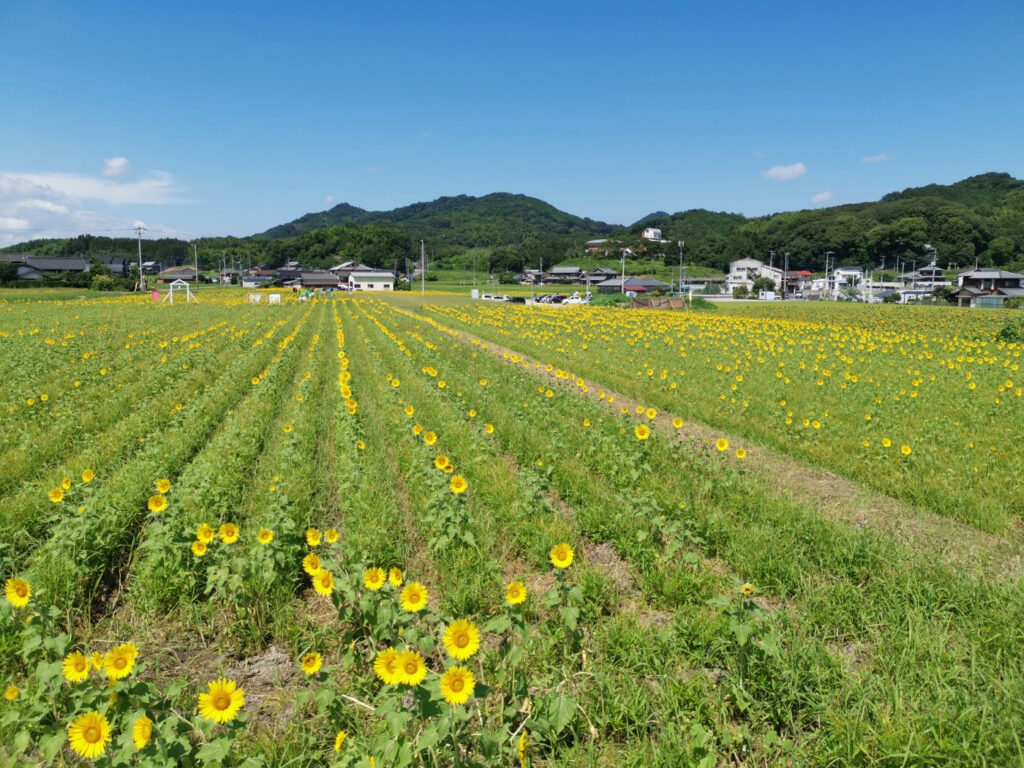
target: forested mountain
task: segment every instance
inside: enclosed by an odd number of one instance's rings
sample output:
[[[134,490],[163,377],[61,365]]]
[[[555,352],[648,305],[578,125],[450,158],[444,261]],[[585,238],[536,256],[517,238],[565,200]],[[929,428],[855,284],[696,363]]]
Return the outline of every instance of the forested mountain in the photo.
[[[291,237],[326,226],[350,224],[394,224],[415,239],[440,240],[463,246],[494,246],[514,244],[531,237],[550,238],[586,239],[605,235],[616,229],[612,225],[568,214],[541,200],[521,194],[495,193],[480,197],[466,196],[442,197],[430,202],[422,202],[388,211],[368,211],[343,203],[323,212],[307,214],[291,222],[267,230],[260,236],[270,238]]]
[[[200,266],[213,267],[225,256],[243,264],[279,265],[294,259],[309,267],[325,266],[353,258],[372,266],[401,267],[418,256],[420,238],[424,240],[433,260],[457,257],[472,248],[486,248],[485,260],[495,272],[583,259],[585,240],[604,236],[648,257],[678,264],[678,241],[685,241],[685,261],[722,270],[733,260],[747,256],[767,259],[773,250],[779,259],[788,251],[792,268],[822,269],[827,251],[841,264],[896,267],[896,260],[921,263],[929,244],[937,250],[939,266],[993,265],[1018,271],[1024,269],[1024,182],[1004,173],[986,173],[949,185],[931,185],[887,194],[883,200],[747,218],[739,214],[694,209],[672,214],[656,213],[625,228],[567,214],[534,197],[501,193],[478,197],[445,197],[384,212],[369,212],[344,203],[247,238],[220,237],[197,240]],[[136,240],[83,235],[75,238],[30,241],[3,250],[52,255],[135,255]],[[143,240],[144,259],[176,264],[191,263],[191,245],[178,239]],[[667,243],[648,243],[639,236],[646,225],[660,228]]]

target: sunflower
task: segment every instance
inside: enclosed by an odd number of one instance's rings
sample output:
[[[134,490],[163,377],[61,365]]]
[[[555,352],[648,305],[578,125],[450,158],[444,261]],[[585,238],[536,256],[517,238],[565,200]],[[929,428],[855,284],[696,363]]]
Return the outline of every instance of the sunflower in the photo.
[[[91,469],[87,469],[82,472],[81,478],[84,483],[90,483],[95,477],[94,473]]]
[[[887,437],[886,437],[882,439],[882,443],[883,447],[887,448],[891,447],[892,443],[891,439]]]
[[[507,585],[506,592],[506,602],[510,605],[518,605],[524,602],[527,598],[528,592],[524,584],[520,581],[513,581]]]
[[[366,445],[364,441],[360,440],[356,442],[356,444],[357,450],[361,450],[359,451],[365,450]]]
[[[405,415],[408,417],[413,417],[415,410],[413,405],[407,405],[404,410]]]
[[[396,662],[398,681],[403,684],[413,686],[419,685],[426,676],[426,665],[424,657],[417,651],[407,650],[398,654]]]
[[[437,455],[434,460],[434,465],[436,469],[443,471],[449,464],[449,458],[445,455]]]
[[[197,540],[205,544],[209,544],[213,541],[215,534],[214,529],[206,523],[202,523],[197,527],[196,534]]]
[[[11,578],[6,580],[5,585],[5,597],[7,601],[17,608],[25,607],[28,603],[32,593],[31,588],[28,582],[19,578]]]
[[[443,637],[443,643],[448,654],[459,661],[465,661],[474,655],[479,650],[479,629],[469,620],[457,620],[446,627]]]
[[[190,547],[193,554],[197,557],[203,557],[207,553],[208,545],[204,542],[200,540],[192,541],[191,547]]]
[[[75,651],[66,655],[63,661],[62,666],[63,673],[66,680],[73,683],[83,682],[88,678],[90,667],[89,660],[79,651]]]
[[[111,740],[111,731],[110,726],[106,718],[98,712],[93,711],[82,715],[71,722],[68,728],[68,737],[71,748],[80,756],[90,759],[94,759],[104,754],[107,745]]]
[[[383,683],[387,685],[398,685],[400,681],[398,673],[398,652],[393,648],[390,647],[378,653],[374,661],[374,672]]]
[[[103,655],[98,652],[99,651],[95,651],[89,655],[89,659],[91,666],[97,671],[102,670],[103,666]]]
[[[423,430],[423,426],[419,424],[415,424],[412,428],[413,433],[417,436],[421,434]]]
[[[334,743],[334,751],[339,752],[345,740],[347,735],[345,731],[341,731],[339,730],[336,735]]]
[[[650,437],[651,432],[650,428],[645,424],[640,424],[635,428],[634,432],[636,439],[641,440],[646,440]]]
[[[475,687],[475,680],[471,671],[465,667],[454,666],[444,672],[440,680],[440,692],[445,701],[452,705],[462,705],[471,698]]]
[[[72,485],[72,479],[69,477],[63,477],[61,484],[62,489],[66,491],[71,489]]]
[[[645,414],[648,419],[652,419],[656,418],[657,414],[657,410],[653,408],[648,408]]]
[[[573,561],[574,553],[572,549],[567,543],[563,542],[555,546],[550,550],[549,557],[552,564],[559,569],[565,569],[569,567]]]
[[[143,749],[149,742],[151,738],[153,729],[153,721],[144,714],[135,720],[132,729],[132,738],[137,750]]]
[[[433,446],[437,441],[437,435],[433,430],[425,432],[422,438],[427,446]]]
[[[319,546],[321,542],[321,535],[319,530],[316,527],[307,529],[305,536],[308,546],[313,547]]]
[[[156,490],[161,494],[165,494],[169,492],[171,485],[170,481],[166,479],[162,479],[155,481]]]
[[[485,424],[484,429],[487,434],[493,434],[494,430],[494,426],[493,425],[488,423],[489,424]]]
[[[472,409],[468,411],[468,415],[471,419],[476,417],[477,413],[474,409]]]
[[[292,432],[292,426],[288,424],[287,424],[282,427],[284,434],[288,434]]]
[[[316,652],[312,652],[304,656],[301,660],[301,668],[305,675],[311,676],[320,671],[322,664],[322,657],[320,653]]]
[[[135,662],[138,655],[138,650],[134,643],[126,643],[117,647],[105,655],[102,669],[109,679],[115,681],[125,678],[131,674]]]
[[[429,595],[427,589],[417,582],[412,582],[405,587],[401,593],[401,602],[403,610],[410,612],[417,612],[426,607]]]
[[[8,685],[4,690],[4,699],[8,701],[13,701],[17,699],[20,695],[20,690],[16,686],[12,685]]]
[[[749,596],[754,593],[755,589],[750,583],[745,583],[741,589],[741,593],[745,596]]]
[[[364,573],[364,586],[371,591],[378,591],[383,587],[387,580],[385,572],[381,567],[370,567]]]
[[[59,503],[63,500],[64,494],[64,490],[58,487],[55,487],[49,491],[48,496],[50,501],[54,503]]]
[[[158,513],[165,511],[167,507],[167,500],[162,494],[155,494],[150,496],[147,503],[148,508],[151,512]]]
[[[392,567],[389,571],[388,575],[388,579],[391,585],[396,588],[401,587],[403,583],[403,575],[402,570],[396,567]]]
[[[334,584],[333,573],[329,570],[320,568],[313,577],[313,585],[316,592],[321,595],[325,596],[329,596],[333,593]]]
[[[747,452],[742,448],[738,448],[735,453],[736,457],[741,460],[746,458]]]
[[[315,553],[309,553],[303,558],[302,563],[303,570],[310,576],[314,576],[320,569],[320,559]]]
[[[912,452],[911,446],[905,444],[901,446],[901,453],[905,456],[909,456]]]
[[[324,540],[329,544],[333,544],[337,542],[339,538],[339,532],[335,529],[331,528],[324,531]]]
[[[450,491],[456,495],[464,493],[468,487],[468,483],[464,477],[460,475],[454,475],[450,481]]]
[[[222,541],[226,544],[232,544],[238,541],[239,535],[239,529],[234,523],[223,523],[219,529],[219,535]]]
[[[728,449],[729,445],[728,441],[724,438],[719,438],[714,445],[719,452],[723,452]]]
[[[243,690],[238,687],[233,680],[221,679],[208,683],[208,693],[199,694],[198,709],[199,713],[203,718],[211,720],[217,723],[224,723],[232,721],[244,704],[245,700]]]
[[[672,421],[672,426],[676,429],[681,429],[683,425],[683,421],[680,417],[675,417]]]

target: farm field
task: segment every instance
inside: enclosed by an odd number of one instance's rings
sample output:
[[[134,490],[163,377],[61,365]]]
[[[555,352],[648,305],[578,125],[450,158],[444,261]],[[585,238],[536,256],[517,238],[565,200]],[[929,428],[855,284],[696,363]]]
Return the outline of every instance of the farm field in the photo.
[[[251,306],[240,291],[201,292],[202,305],[157,306],[134,296],[73,300],[0,296],[0,581],[0,764],[209,765],[592,765],[597,766],[1024,765],[1024,622],[1019,445],[1024,438],[1019,347],[995,341],[1002,314],[882,307],[736,305],[694,315],[593,308],[526,308],[434,296],[349,297]],[[832,479],[888,520],[841,516],[806,488]]]

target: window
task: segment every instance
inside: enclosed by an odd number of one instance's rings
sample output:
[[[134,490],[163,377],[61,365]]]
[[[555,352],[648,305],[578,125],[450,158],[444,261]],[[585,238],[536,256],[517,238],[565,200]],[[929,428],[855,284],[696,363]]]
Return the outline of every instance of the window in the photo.
[[[372,283],[367,284],[367,286],[369,289],[373,289],[374,288],[374,284]]]

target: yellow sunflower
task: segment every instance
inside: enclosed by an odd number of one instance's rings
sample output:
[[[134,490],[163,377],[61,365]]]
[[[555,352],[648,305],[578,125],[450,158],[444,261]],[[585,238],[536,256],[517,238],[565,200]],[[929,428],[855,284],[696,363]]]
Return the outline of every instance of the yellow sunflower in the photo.
[[[155,486],[157,490],[160,494],[164,494],[168,493],[171,487],[170,481],[166,479],[160,479],[155,482]]]
[[[443,643],[448,654],[457,660],[464,661],[473,656],[479,650],[479,630],[473,623],[467,620],[457,620],[446,627],[443,637]]]
[[[379,567],[371,567],[364,572],[364,584],[366,588],[372,591],[380,590],[386,582],[386,575],[383,569]]]
[[[745,596],[749,596],[753,594],[756,589],[749,583],[745,583],[741,589],[741,593]]]
[[[206,523],[198,525],[196,532],[197,540],[207,545],[213,541],[215,534],[214,529]]]
[[[137,750],[143,749],[149,742],[151,738],[153,729],[153,721],[144,714],[135,720],[132,729],[132,735],[133,741]]]
[[[572,564],[574,553],[572,549],[567,543],[563,542],[553,547],[550,551],[549,555],[551,563],[557,568],[562,569],[566,569]]]
[[[25,607],[28,603],[32,593],[31,588],[28,582],[19,578],[11,578],[6,580],[5,585],[5,599],[16,608]]]
[[[87,657],[79,651],[75,651],[66,655],[63,661],[62,666],[63,673],[66,680],[73,683],[83,682],[88,678],[90,667],[89,661]]]
[[[333,573],[329,570],[320,568],[313,577],[313,585],[316,593],[325,596],[329,596],[333,593],[334,584]]]
[[[719,438],[714,445],[719,452],[723,452],[727,450],[729,446],[728,440],[724,438]]]
[[[320,531],[316,528],[309,528],[305,534],[306,541],[309,546],[314,547],[319,546],[321,542],[321,536]]]
[[[223,523],[219,529],[219,535],[222,541],[226,544],[232,544],[238,541],[240,531],[234,523]]]
[[[449,488],[452,493],[458,495],[464,493],[468,487],[468,482],[462,475],[454,475],[450,480]]]
[[[426,665],[424,657],[417,651],[407,650],[398,654],[396,662],[397,671],[399,682],[406,685],[415,686],[420,684],[426,676]]]
[[[95,478],[95,474],[91,469],[87,469],[82,472],[81,478],[84,483],[90,483]]]
[[[440,691],[445,701],[452,705],[462,705],[472,696],[475,685],[475,680],[471,671],[465,667],[454,666],[444,672],[440,680]]]
[[[401,602],[403,610],[410,612],[417,612],[426,607],[429,596],[427,589],[418,582],[412,582],[403,589],[401,595]]]
[[[151,512],[158,513],[165,511],[167,507],[167,500],[162,494],[155,494],[150,496],[147,503],[148,508]]]
[[[103,671],[109,679],[115,681],[128,677],[131,673],[138,654],[138,650],[134,643],[125,643],[115,648],[104,656]]]
[[[72,485],[72,479],[69,477],[63,477],[61,484],[62,489],[66,491],[71,489]]]
[[[274,533],[271,529],[263,528],[258,532],[258,540],[261,545],[265,546],[269,544],[273,541],[274,537]]]
[[[400,681],[398,671],[398,652],[393,648],[390,647],[378,653],[374,661],[374,672],[383,683],[391,686],[398,685]]]
[[[71,748],[82,757],[89,759],[94,759],[104,754],[107,745],[111,740],[111,728],[106,718],[99,712],[93,711],[82,715],[71,722],[68,728],[68,737]]]
[[[418,436],[422,433],[423,429],[422,425],[418,424],[415,424],[412,429],[413,433]]]
[[[324,540],[329,544],[333,544],[337,542],[339,538],[339,534],[337,530],[332,528],[324,530]]]
[[[314,576],[320,569],[320,559],[315,553],[309,553],[303,558],[302,563],[303,570],[310,576]]]
[[[735,454],[738,459],[746,459],[747,453],[744,448],[740,448],[736,450]]]
[[[58,487],[55,487],[48,492],[48,496],[49,500],[53,503],[59,503],[63,500],[64,494],[64,490]]]
[[[198,540],[192,542],[191,547],[190,547],[193,554],[197,557],[203,557],[207,552],[208,546],[205,542]]]
[[[635,428],[634,432],[636,439],[641,440],[646,440],[650,437],[651,432],[650,428],[645,424],[640,424]]]
[[[524,584],[520,581],[513,581],[507,585],[506,592],[506,602],[510,605],[518,605],[523,603],[527,599],[528,591]]]
[[[431,430],[424,433],[423,438],[425,444],[429,446],[433,446],[437,441],[437,436],[435,432]]]
[[[485,424],[484,429],[487,434],[493,434],[494,430],[494,426],[493,425],[488,423],[489,424]]]
[[[406,417],[413,417],[415,410],[413,405],[407,405],[404,410]]]
[[[648,408],[645,415],[648,419],[652,419],[656,418],[657,414],[657,410],[653,408]]]
[[[233,680],[221,679],[208,683],[208,692],[199,694],[198,709],[199,713],[203,718],[211,720],[217,723],[224,723],[232,721],[244,705],[244,691],[238,687]]]
[[[310,677],[320,671],[322,664],[322,657],[320,653],[316,652],[312,652],[301,658],[301,665],[303,673]]]
[[[8,701],[13,701],[17,700],[20,695],[20,690],[16,686],[12,685],[8,685],[4,690],[4,699]]]
[[[403,575],[402,570],[396,567],[392,567],[389,571],[388,575],[388,579],[391,585],[396,588],[401,587],[403,583]]]
[[[683,425],[683,421],[680,417],[675,417],[672,421],[672,426],[676,429],[680,429]]]
[[[436,469],[443,471],[449,464],[449,458],[445,455],[437,455],[434,460],[434,465]]]

